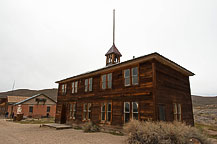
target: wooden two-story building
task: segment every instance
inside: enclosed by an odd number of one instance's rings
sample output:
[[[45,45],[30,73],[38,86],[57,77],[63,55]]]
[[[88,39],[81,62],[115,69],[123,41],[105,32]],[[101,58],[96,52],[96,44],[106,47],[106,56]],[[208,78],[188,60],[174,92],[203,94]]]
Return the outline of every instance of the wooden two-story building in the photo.
[[[121,126],[131,119],[161,121],[184,121],[188,124],[192,125],[194,124],[192,108],[191,91],[190,87],[189,76],[193,76],[193,73],[172,61],[157,53],[153,53],[129,60],[124,62],[120,62],[121,54],[115,46],[115,43],[106,54],[106,66],[100,69],[99,69],[55,82],[59,84],[58,91],[56,117],[56,123],[82,123],[88,121],[98,124],[118,125]]]

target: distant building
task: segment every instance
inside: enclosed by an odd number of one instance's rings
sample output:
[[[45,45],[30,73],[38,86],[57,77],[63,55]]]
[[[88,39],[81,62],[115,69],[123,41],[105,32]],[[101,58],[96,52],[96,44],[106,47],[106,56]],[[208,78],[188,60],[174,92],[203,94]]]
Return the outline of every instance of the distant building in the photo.
[[[14,114],[16,115],[17,111],[18,105],[21,105],[22,111],[22,113],[25,115],[23,116],[30,117],[40,118],[43,117],[55,117],[56,109],[56,101],[55,101],[46,95],[44,94],[38,94],[18,102],[13,105],[14,106],[13,109]]]
[[[29,97],[19,96],[4,96],[6,97],[1,97],[0,100],[0,114],[3,115],[7,112],[8,112],[8,116],[12,116],[11,115],[13,111],[13,105],[18,102],[19,102],[28,98]]]

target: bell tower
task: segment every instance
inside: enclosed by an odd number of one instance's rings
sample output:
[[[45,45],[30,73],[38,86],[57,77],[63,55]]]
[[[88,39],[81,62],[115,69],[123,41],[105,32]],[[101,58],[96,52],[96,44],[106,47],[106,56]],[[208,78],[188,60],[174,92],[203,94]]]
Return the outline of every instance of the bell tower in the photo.
[[[115,43],[115,10],[113,10],[113,44],[112,46],[106,54],[105,53],[106,59],[106,66],[118,63],[120,63],[120,57],[122,56],[118,49],[116,48]]]

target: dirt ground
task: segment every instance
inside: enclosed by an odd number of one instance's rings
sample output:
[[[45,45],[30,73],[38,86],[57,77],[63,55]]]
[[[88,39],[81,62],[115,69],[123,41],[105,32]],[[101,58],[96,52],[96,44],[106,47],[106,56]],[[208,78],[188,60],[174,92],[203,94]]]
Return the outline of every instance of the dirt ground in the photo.
[[[22,124],[11,122],[9,122],[4,119],[0,119],[0,144],[120,144],[125,142],[126,136],[118,136],[106,133],[85,133],[81,130],[70,129],[60,130],[56,130],[52,128],[42,127],[38,127],[41,125],[37,124]]]

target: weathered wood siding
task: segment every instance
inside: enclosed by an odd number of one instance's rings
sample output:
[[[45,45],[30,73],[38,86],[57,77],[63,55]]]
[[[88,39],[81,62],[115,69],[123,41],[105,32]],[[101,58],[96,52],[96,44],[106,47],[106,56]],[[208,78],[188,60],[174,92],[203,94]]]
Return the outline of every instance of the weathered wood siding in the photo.
[[[71,91],[71,85],[72,81],[67,83],[67,91],[66,95],[61,95],[61,86],[59,86],[58,95],[57,111],[56,118],[56,122],[60,122],[61,116],[61,105],[65,103],[65,104],[69,104],[71,102],[77,102],[76,115],[76,120],[69,119],[69,116],[67,116],[67,123],[72,123],[73,121],[78,122],[82,122],[83,106],[84,103],[92,103],[91,116],[91,121],[96,123],[100,123],[101,113],[101,103],[106,102],[112,102],[112,118],[111,125],[122,125],[124,122],[124,102],[139,102],[139,119],[144,120],[153,119],[154,113],[154,107],[152,91],[153,91],[152,78],[152,62],[146,62],[144,63],[138,63],[134,65],[130,65],[125,67],[118,68],[112,71],[109,70],[103,73],[96,75],[92,75],[88,77],[83,77],[82,79],[78,79],[78,93],[72,94]],[[124,86],[124,70],[130,68],[134,67],[138,67],[139,84],[134,86]],[[107,89],[103,90],[101,87],[101,75],[111,73],[112,73],[112,89]],[[91,76],[93,79],[93,88],[92,92],[85,92],[84,83],[86,78],[90,78]],[[67,115],[69,115],[69,105],[67,108]]]
[[[181,104],[182,109],[182,120],[189,124],[193,125],[194,124],[193,119],[192,105],[191,94],[190,88],[189,77],[184,75],[179,72],[174,70],[169,67],[158,62],[157,61],[155,65],[156,67],[156,104],[157,116],[158,114],[158,110],[157,105],[162,104],[166,106],[166,120],[168,121],[172,121],[174,120],[173,111],[173,103],[177,103]]]

